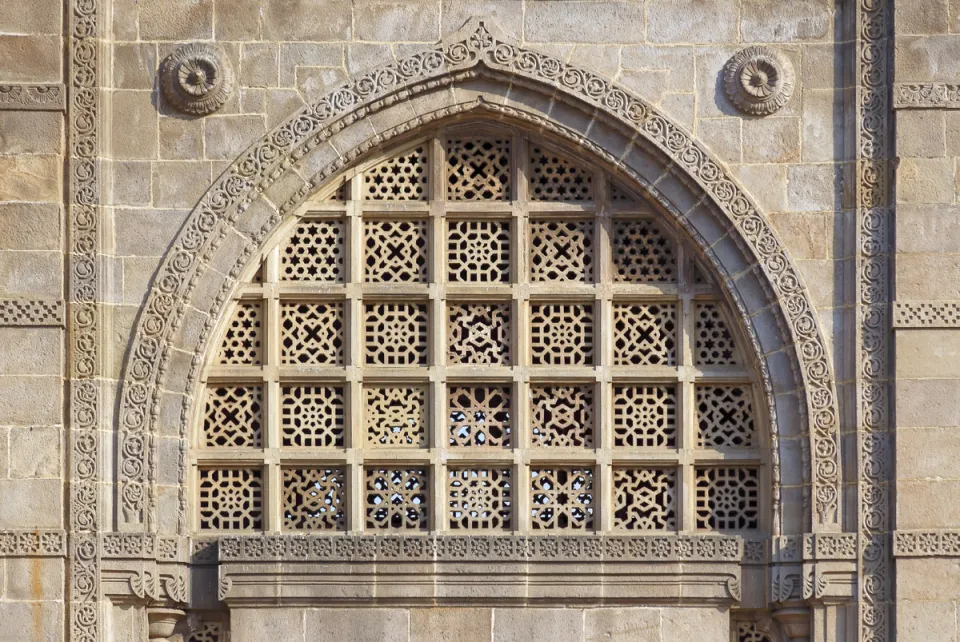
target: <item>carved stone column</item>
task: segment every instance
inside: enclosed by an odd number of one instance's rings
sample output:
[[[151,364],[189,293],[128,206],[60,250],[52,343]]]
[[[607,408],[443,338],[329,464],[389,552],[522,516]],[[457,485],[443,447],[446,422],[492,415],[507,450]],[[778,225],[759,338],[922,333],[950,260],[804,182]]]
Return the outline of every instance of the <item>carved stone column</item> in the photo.
[[[183,632],[185,628],[187,616],[184,610],[160,607],[150,607],[147,612],[148,620],[148,634],[150,642],[183,642],[184,638]]]

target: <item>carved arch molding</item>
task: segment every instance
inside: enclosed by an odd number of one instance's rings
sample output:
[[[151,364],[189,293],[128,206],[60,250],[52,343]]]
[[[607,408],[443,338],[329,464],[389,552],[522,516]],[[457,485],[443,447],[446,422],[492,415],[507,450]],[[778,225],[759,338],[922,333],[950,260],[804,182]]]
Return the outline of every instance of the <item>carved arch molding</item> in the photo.
[[[700,245],[742,317],[761,361],[772,427],[795,421],[805,457],[804,504],[812,509],[812,531],[839,531],[840,508],[839,419],[835,386],[824,339],[801,277],[767,219],[718,162],[690,136],[641,99],[597,75],[544,54],[527,50],[476,21],[436,46],[356,78],[296,114],[248,149],[210,188],[192,212],[157,273],[128,355],[120,400],[118,447],[118,527],[127,531],[186,532],[184,474],[192,395],[207,343],[241,273],[267,237],[317,189],[375,147],[403,136],[424,124],[470,112],[513,121],[586,149],[662,206],[668,218]],[[163,497],[164,509],[158,512],[160,463],[181,470],[175,501]],[[159,462],[161,437],[180,441],[174,460]],[[169,517],[169,504],[176,503],[176,525]]]

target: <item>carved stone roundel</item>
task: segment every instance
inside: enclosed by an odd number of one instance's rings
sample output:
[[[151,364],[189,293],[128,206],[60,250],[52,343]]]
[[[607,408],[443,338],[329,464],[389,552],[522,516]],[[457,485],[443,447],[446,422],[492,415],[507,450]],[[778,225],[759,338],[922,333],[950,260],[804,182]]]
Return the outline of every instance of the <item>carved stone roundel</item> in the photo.
[[[795,84],[795,74],[791,63],[788,58],[778,51],[765,47],[749,47],[738,52],[726,64],[724,70],[724,88],[729,99],[743,112],[759,116],[765,116],[775,112],[788,102],[792,95]]]
[[[167,101],[178,110],[189,114],[201,116],[214,112],[224,104],[234,89],[234,78],[233,71],[223,52],[213,45],[193,43],[183,46],[167,57],[162,64],[160,83]]]

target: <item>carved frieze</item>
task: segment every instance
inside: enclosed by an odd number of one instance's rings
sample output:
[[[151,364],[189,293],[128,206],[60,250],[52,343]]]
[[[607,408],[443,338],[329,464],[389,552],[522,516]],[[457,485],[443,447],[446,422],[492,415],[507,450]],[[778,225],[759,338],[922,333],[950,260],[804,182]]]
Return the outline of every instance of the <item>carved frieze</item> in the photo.
[[[63,84],[0,84],[0,110],[25,110],[48,111],[63,111],[65,107],[65,90]]]

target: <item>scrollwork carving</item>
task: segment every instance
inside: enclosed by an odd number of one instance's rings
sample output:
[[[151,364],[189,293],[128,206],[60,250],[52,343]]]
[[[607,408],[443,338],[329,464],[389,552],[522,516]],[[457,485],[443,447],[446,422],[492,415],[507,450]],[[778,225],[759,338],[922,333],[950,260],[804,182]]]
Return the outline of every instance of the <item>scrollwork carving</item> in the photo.
[[[224,104],[234,89],[234,73],[222,49],[213,45],[201,43],[191,43],[176,50],[163,61],[160,72],[160,82],[165,98],[172,106],[181,111],[192,115],[203,116],[214,112]]]
[[[724,88],[728,97],[738,109],[746,113],[757,116],[766,116],[778,111],[790,100],[795,86],[795,72],[789,59],[780,52],[768,47],[757,46],[744,49],[736,53],[724,66]]]

